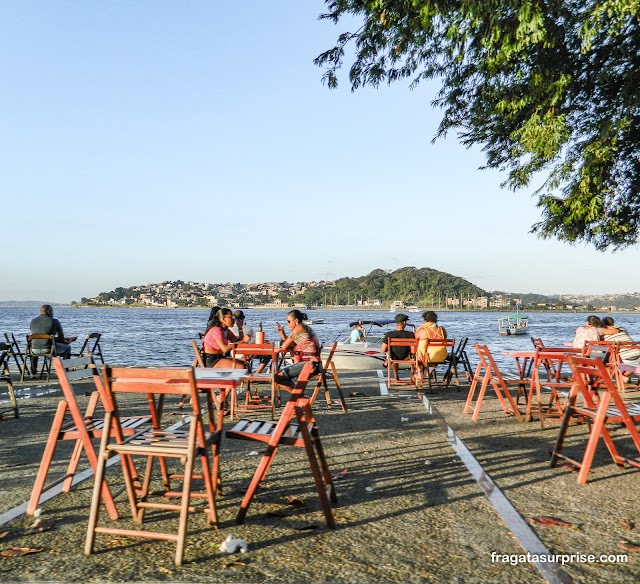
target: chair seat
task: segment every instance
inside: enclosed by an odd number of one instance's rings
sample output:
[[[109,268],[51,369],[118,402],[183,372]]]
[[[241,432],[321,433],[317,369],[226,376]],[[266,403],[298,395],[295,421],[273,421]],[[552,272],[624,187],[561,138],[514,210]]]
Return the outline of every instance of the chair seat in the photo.
[[[269,441],[275,430],[278,421],[273,421],[250,419],[241,419],[235,426],[226,432],[227,436],[233,438],[265,442]],[[290,422],[284,430],[281,442],[288,445],[299,446],[304,446],[303,437],[299,425],[294,422]],[[315,428],[315,423],[308,424],[309,433]]]
[[[107,450],[114,453],[138,454],[148,456],[159,456],[180,457],[185,456],[189,451],[189,430],[181,430],[169,431],[163,430],[150,429],[142,431],[126,440],[124,444],[120,444],[114,443],[107,445]],[[217,437],[217,433],[211,433],[205,432],[205,446],[211,445]]]
[[[151,423],[150,422],[152,418],[131,417],[121,418],[123,435],[130,435],[134,433],[140,425]],[[104,423],[104,419],[87,419],[85,422],[85,426],[88,432],[92,433],[92,438],[101,438]],[[65,434],[69,434],[74,432],[78,432],[78,426],[73,422],[69,422],[60,428],[60,435]],[[65,439],[72,439],[69,435]]]

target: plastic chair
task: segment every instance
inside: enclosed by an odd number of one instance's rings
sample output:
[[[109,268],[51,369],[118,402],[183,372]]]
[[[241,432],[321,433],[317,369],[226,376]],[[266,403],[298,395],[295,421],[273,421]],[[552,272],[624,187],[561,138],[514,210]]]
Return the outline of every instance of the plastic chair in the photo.
[[[96,533],[165,540],[176,542],[175,564],[181,566],[183,559],[189,512],[202,511],[206,514],[208,525],[217,527],[217,516],[214,494],[217,476],[213,476],[207,453],[211,447],[218,449],[219,432],[205,432],[193,368],[177,369],[130,369],[105,367],[103,371],[104,387],[101,392],[106,414],[104,423],[109,432],[104,432],[101,440],[85,545],[85,554],[90,555],[93,550]],[[120,455],[124,481],[134,522],[142,525],[146,509],[174,510],[179,512],[177,533],[137,530],[98,526],[100,493],[106,484],[105,467],[107,460],[114,455]],[[135,435],[127,440],[123,438],[121,419],[117,399],[118,393],[137,394],[147,397],[159,394],[158,409],[161,410],[163,398],[167,395],[189,395],[192,411],[188,429],[170,431],[153,428]],[[181,499],[179,505],[148,500],[152,495],[149,489],[153,462],[157,457],[162,463],[169,459],[177,459],[184,468],[183,474],[168,477],[180,477],[184,480],[182,490],[174,493],[166,483],[163,498],[176,497]],[[136,491],[131,473],[132,457],[141,457],[148,462],[144,484],[140,492]],[[205,489],[203,494],[190,492],[196,458],[200,459]],[[205,507],[191,507],[190,499],[200,495],[206,499]]]
[[[586,483],[600,436],[602,438],[614,462],[622,469],[625,464],[640,468],[640,461],[627,458],[620,455],[607,428],[608,424],[622,425],[627,430],[638,453],[640,456],[640,437],[636,424],[640,419],[640,404],[624,403],[604,363],[599,359],[592,359],[570,355],[568,360],[575,382],[571,389],[557,441],[552,453],[551,467],[555,467],[560,459],[565,460],[579,469],[577,480],[582,484]],[[581,463],[561,453],[571,419],[577,416],[591,421],[589,435]],[[577,405],[578,395],[582,395],[582,405]],[[600,399],[596,401],[596,391]]]
[[[27,508],[27,514],[33,514],[37,509],[54,453],[59,441],[76,441],[65,476],[48,486],[47,489],[64,481],[62,491],[69,492],[83,451],[95,473],[97,463],[97,456],[92,440],[102,438],[104,423],[101,417],[96,420],[95,415],[100,399],[99,388],[102,382],[92,356],[88,355],[83,357],[64,360],[57,357],[53,359],[53,365],[65,399],[58,403]],[[92,381],[93,387],[86,410],[82,413],[76,399],[76,394],[72,382]],[[138,427],[151,422],[151,416],[137,416],[121,419],[121,430],[123,435],[130,436],[138,431]],[[105,485],[103,492],[103,497],[110,516],[114,519],[118,516],[112,496]]]
[[[239,524],[243,522],[252,500],[260,484],[264,479],[279,447],[285,445],[305,448],[316,488],[328,527],[333,529],[335,525],[331,504],[337,501],[332,478],[323,450],[317,426],[311,409],[310,400],[303,395],[313,368],[312,363],[306,363],[278,421],[242,419],[231,429],[226,432],[226,438],[264,442],[267,447],[246,492],[236,519]]]

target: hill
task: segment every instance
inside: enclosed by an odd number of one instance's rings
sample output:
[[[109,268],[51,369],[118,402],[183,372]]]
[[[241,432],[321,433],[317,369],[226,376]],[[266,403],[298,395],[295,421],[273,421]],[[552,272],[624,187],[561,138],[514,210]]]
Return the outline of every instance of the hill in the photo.
[[[486,295],[485,291],[464,279],[450,274],[429,268],[404,267],[393,271],[377,269],[365,276],[354,278],[342,278],[330,283],[331,287],[323,286],[309,286],[301,296],[306,304],[313,305],[323,304],[328,295],[331,304],[346,305],[354,304],[358,301],[379,300],[383,302],[402,301],[407,304],[424,305],[445,301],[447,297],[468,299]]]

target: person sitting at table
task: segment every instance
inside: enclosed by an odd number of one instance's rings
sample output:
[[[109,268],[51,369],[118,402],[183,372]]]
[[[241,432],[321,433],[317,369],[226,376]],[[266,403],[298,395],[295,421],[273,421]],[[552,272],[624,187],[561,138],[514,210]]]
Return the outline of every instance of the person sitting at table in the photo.
[[[251,343],[254,333],[253,328],[245,323],[245,316],[243,310],[236,310],[234,313],[235,322],[234,326],[230,329],[233,334],[245,344]],[[261,373],[270,361],[270,357],[265,355],[263,356],[256,356],[252,359],[258,361],[259,365],[255,372],[256,374]]]
[[[349,343],[354,343],[363,342],[366,336],[366,332],[362,324],[362,321],[357,321],[359,322],[355,325],[350,334]]]
[[[404,314],[399,314],[395,316],[396,330],[387,332],[384,336],[383,342],[381,348],[381,352],[387,353],[390,338],[402,338],[413,339],[415,336],[413,332],[405,330],[409,317]],[[412,357],[410,347],[406,346],[391,346],[390,356],[393,361],[402,360],[408,360]],[[394,380],[399,381],[398,367],[398,363],[391,363],[393,372]],[[384,365],[387,366],[386,360]]]
[[[231,309],[226,308],[220,308],[209,322],[210,325],[203,339],[203,344],[206,367],[221,368],[234,368],[234,363],[230,354],[233,347],[241,341],[229,330],[234,321]],[[235,368],[244,368],[244,363],[240,362],[235,362]]]
[[[314,369],[311,375],[317,375],[322,370],[322,363],[320,357],[320,344],[315,333],[304,321],[308,319],[307,315],[298,310],[292,310],[287,315],[287,324],[292,333],[288,337],[285,334],[283,326],[276,322],[276,330],[281,335],[282,341],[281,348],[290,352],[295,363],[283,369],[275,377],[275,382],[286,387],[293,387],[304,366],[308,362],[314,363]]]
[[[634,342],[627,332],[626,329],[620,326],[614,326],[614,319],[611,317],[606,317],[601,320],[604,327],[602,332],[603,340],[608,341],[628,343],[629,342]],[[623,363],[636,365],[640,363],[640,348],[635,347],[627,348],[622,347],[619,350],[620,357]]]
[[[428,341],[433,340],[445,340],[447,336],[446,330],[442,327],[438,326],[437,322],[438,318],[436,313],[432,311],[425,311],[422,316],[424,322],[416,331],[415,336],[418,340],[416,350],[416,355],[420,376],[422,372],[425,362],[437,364],[444,363],[448,356],[447,350],[446,346],[431,346]]]
[[[53,309],[51,305],[46,304],[41,306],[40,315],[33,319],[30,324],[30,328],[31,334],[40,334],[53,335],[54,337],[56,355],[64,359],[69,359],[71,356],[71,345],[66,343],[62,327],[58,319],[53,318]],[[46,339],[33,339],[31,343],[32,354],[44,354],[48,353],[50,345]],[[35,374],[37,370],[38,357],[31,357],[32,365],[32,372]]]
[[[592,315],[588,317],[586,325],[576,329],[575,335],[572,344],[572,348],[583,349],[587,341],[597,341],[602,340],[602,335],[603,327],[602,322],[599,317]]]

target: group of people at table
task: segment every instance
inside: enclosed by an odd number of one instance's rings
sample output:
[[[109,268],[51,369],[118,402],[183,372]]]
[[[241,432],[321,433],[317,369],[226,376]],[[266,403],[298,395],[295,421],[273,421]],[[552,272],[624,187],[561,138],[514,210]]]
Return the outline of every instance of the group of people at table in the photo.
[[[217,307],[211,309],[203,342],[204,361],[206,367],[219,368],[245,368],[243,359],[232,359],[232,351],[237,345],[249,343],[254,335],[252,328],[245,324],[245,316],[241,310],[236,310],[234,314],[230,309]],[[313,329],[304,323],[308,316],[295,308],[288,313],[286,319],[290,334],[286,334],[284,328],[280,323],[276,323],[276,330],[281,338],[280,352],[288,351],[292,355],[293,364],[283,368],[274,378],[277,384],[293,388],[296,379],[301,373],[305,363],[310,362],[314,364],[314,373],[319,373],[322,366],[320,352],[321,346]],[[260,373],[268,363],[269,359],[261,358],[256,373]]]
[[[620,326],[614,326],[614,318],[607,316],[602,319],[593,315],[588,317],[586,325],[576,329],[575,335],[572,343],[572,347],[578,349],[583,349],[588,341],[609,341],[619,343],[628,343],[633,342],[626,329]],[[640,348],[634,347],[626,347],[622,345],[619,351],[620,358],[623,363],[632,364],[640,364]]]

